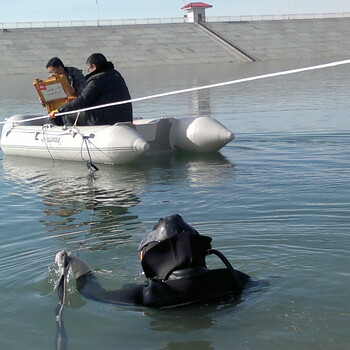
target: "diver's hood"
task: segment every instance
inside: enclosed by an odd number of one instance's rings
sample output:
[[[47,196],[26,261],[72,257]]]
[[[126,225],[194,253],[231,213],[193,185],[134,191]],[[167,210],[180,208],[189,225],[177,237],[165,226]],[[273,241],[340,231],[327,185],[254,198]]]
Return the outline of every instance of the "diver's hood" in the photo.
[[[198,266],[202,266],[206,267],[205,260],[208,251],[211,247],[210,243],[212,239],[209,237],[200,235],[197,231],[185,222],[180,215],[176,214],[160,219],[146,238],[140,243],[139,250],[144,250],[142,265],[144,271],[147,278],[157,278],[165,281],[173,271]]]

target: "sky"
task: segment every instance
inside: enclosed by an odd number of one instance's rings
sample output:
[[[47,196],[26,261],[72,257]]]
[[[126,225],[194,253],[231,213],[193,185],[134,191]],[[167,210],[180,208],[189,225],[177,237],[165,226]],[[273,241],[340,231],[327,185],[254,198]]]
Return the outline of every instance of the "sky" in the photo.
[[[45,0],[0,0],[1,4],[0,8],[0,23],[13,22],[58,21],[120,19],[147,18],[181,18],[184,14],[181,7],[193,1],[177,0]],[[209,0],[204,2],[214,6],[206,11],[206,16],[229,16],[262,15],[299,14],[322,13],[333,13],[350,12],[350,0]]]

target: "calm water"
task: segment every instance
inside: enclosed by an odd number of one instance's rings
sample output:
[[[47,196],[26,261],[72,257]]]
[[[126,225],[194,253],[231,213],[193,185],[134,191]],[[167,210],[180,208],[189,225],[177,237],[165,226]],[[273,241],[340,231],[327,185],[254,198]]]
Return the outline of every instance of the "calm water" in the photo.
[[[350,173],[349,159],[350,131],[349,66],[334,68],[174,96],[135,104],[135,114],[144,117],[165,116],[212,115],[236,133],[236,139],[218,154],[207,156],[170,155],[145,159],[128,166],[101,166],[94,179],[89,177],[84,164],[27,159],[1,156],[0,169],[1,203],[0,286],[0,349],[53,349],[56,329],[54,312],[58,299],[54,289],[58,273],[53,263],[55,253],[62,249],[74,251],[90,264],[105,287],[113,289],[130,282],[142,283],[143,279],[136,249],[140,240],[160,217],[177,212],[202,233],[213,237],[213,246],[225,253],[235,266],[263,283],[257,288],[245,291],[239,304],[226,303],[163,311],[135,307],[106,305],[86,300],[76,292],[73,281],[69,281],[68,304],[63,314],[68,337],[68,349],[188,349],[211,350],[215,349],[318,350],[348,349],[350,313],[348,300],[350,255],[349,251]],[[122,71],[135,98],[142,96],[315,64],[320,62],[275,62],[268,64],[258,63],[235,66],[230,65],[156,68]],[[34,77],[16,76],[7,79],[3,76],[0,97],[0,119],[22,112],[43,112],[31,84]],[[222,266],[216,258],[209,258],[210,267]]]

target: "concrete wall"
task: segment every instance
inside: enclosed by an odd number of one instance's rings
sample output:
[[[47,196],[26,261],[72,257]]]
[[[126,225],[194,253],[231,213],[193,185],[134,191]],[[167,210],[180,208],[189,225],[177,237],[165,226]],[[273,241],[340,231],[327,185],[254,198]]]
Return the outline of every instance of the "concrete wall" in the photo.
[[[281,59],[290,59],[322,57],[337,57],[350,58],[350,18],[338,18],[336,19],[321,19],[299,20],[242,22],[238,23],[225,23],[205,24],[212,27],[222,35],[262,61]]]
[[[205,32],[197,24],[182,23],[178,24],[165,24],[118,26],[23,29],[16,29],[0,32],[0,74],[32,73],[44,72],[47,60],[54,56],[59,56],[66,64],[85,69],[85,60],[91,53],[102,52],[120,68],[127,67],[141,67],[161,65],[187,65],[199,63],[213,63],[224,62],[241,63],[245,61],[229,47]],[[217,32],[260,60],[275,60],[301,58],[326,57],[348,58],[350,51],[350,18],[345,18],[326,19],[242,22],[206,23]]]

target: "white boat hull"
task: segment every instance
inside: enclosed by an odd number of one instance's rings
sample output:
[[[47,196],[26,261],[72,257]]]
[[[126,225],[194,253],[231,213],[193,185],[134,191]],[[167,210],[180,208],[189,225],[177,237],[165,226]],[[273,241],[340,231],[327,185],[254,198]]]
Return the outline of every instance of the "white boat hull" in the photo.
[[[187,152],[194,152],[205,153],[218,151],[228,143],[234,139],[234,134],[213,118],[207,117],[200,117],[196,118],[174,118],[142,119],[133,121],[138,133],[149,143],[150,147],[147,153],[153,153],[165,150],[179,150]]]
[[[4,154],[32,157],[38,157],[58,160],[89,161],[100,163],[122,164],[130,162],[142,155],[162,151],[181,150],[194,152],[210,152],[217,151],[233,139],[234,135],[227,129],[214,119],[205,117],[177,119],[173,118],[145,119],[135,120],[134,124],[128,123],[119,123],[109,126],[59,127],[37,121],[22,122],[34,116],[22,115],[17,115],[8,119],[3,128],[1,138],[1,147]]]

